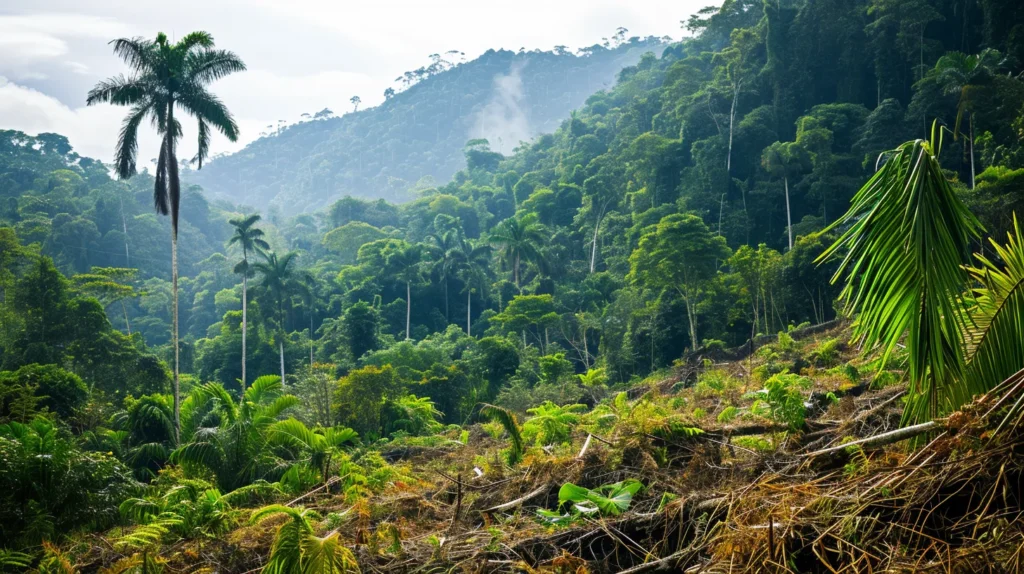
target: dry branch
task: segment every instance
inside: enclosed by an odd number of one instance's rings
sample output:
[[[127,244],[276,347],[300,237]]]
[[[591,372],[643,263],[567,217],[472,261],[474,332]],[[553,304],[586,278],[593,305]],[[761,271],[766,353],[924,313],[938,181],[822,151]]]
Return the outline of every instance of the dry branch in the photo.
[[[480,511],[483,513],[490,513],[514,508],[527,501],[548,491],[550,487],[550,484],[545,484],[540,487],[521,497],[511,501]]]
[[[888,445],[915,437],[942,427],[939,422],[933,421],[902,428],[896,430],[865,438],[805,454],[804,457],[810,458],[842,451],[851,446],[871,447]]]

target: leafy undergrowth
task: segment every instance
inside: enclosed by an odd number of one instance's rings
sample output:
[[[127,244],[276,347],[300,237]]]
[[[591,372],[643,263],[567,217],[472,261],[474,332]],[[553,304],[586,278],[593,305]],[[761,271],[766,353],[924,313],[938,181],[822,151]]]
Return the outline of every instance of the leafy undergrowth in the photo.
[[[166,469],[145,494],[122,505],[126,525],[99,536],[82,536],[46,554],[55,571],[278,572],[637,572],[656,569],[691,571],[999,571],[1019,569],[1024,537],[1019,519],[1024,438],[1015,426],[994,436],[989,397],[948,419],[931,435],[918,435],[915,450],[907,440],[873,448],[870,443],[842,445],[897,429],[902,405],[898,355],[882,366],[876,358],[858,358],[846,342],[848,334],[839,330],[798,342],[785,334],[740,362],[681,366],[666,381],[607,396],[592,409],[548,403],[534,408],[521,424],[513,413],[488,405],[470,428],[450,427],[428,437],[400,437],[388,444],[354,447],[332,464],[331,480],[301,496],[285,495],[282,484],[260,483],[223,495],[208,482],[183,479]]]

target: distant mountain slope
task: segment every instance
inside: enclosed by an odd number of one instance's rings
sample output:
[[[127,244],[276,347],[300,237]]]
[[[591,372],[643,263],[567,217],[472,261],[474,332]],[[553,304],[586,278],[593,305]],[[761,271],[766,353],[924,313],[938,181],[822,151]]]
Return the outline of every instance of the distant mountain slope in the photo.
[[[644,52],[660,50],[659,39],[634,39],[610,50],[596,45],[581,56],[565,52],[533,52],[489,51],[476,59],[431,76],[373,108],[336,117],[299,123],[256,141],[238,153],[215,160],[199,172],[188,172],[187,179],[212,193],[246,205],[261,207],[276,206],[286,215],[317,209],[344,195],[400,201],[407,199],[406,191],[425,175],[443,183],[466,164],[462,150],[468,139],[487,138],[493,150],[508,153],[521,141],[555,129],[570,111],[582,105],[590,94],[612,85],[619,70],[636,63]]]

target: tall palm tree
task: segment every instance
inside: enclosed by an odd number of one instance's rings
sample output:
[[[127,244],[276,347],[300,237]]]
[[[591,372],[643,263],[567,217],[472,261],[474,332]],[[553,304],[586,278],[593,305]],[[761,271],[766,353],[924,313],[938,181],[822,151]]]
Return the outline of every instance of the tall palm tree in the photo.
[[[471,297],[474,290],[483,294],[487,287],[491,274],[490,262],[491,250],[490,246],[482,242],[474,242],[464,237],[460,237],[458,242],[452,251],[452,256],[459,278],[464,282],[467,299],[466,330],[467,335],[471,335]]]
[[[295,271],[291,265],[298,254],[294,252],[289,252],[280,257],[272,251],[264,253],[265,261],[256,263],[255,268],[262,276],[262,286],[274,303],[277,310],[278,338],[280,357],[281,380],[285,381],[285,363],[284,356],[285,320],[284,305],[298,290]]]
[[[432,258],[431,271],[440,276],[444,286],[445,310],[445,320],[449,321],[449,278],[455,268],[455,261],[453,257],[453,251],[457,246],[462,231],[453,228],[441,233],[432,233],[427,236],[426,249],[427,255]]]
[[[491,245],[498,248],[501,256],[512,271],[515,285],[521,292],[521,265],[524,261],[543,264],[543,259],[540,248],[545,240],[545,227],[538,220],[538,216],[533,212],[509,218],[497,225],[491,233],[489,240]]]
[[[139,37],[113,40],[114,51],[130,68],[131,76],[118,75],[100,82],[87,94],[87,105],[109,103],[132,108],[123,123],[115,152],[115,170],[119,178],[126,179],[135,175],[138,149],[138,128],[148,117],[162,138],[156,169],[154,201],[157,212],[171,217],[172,291],[172,339],[174,347],[174,410],[176,437],[180,434],[180,408],[177,244],[180,195],[180,186],[176,145],[182,134],[181,124],[175,116],[176,108],[194,117],[198,122],[198,150],[194,159],[200,169],[209,152],[211,129],[217,129],[232,142],[237,140],[239,129],[232,116],[220,99],[206,89],[208,84],[232,73],[245,70],[245,64],[233,52],[215,49],[213,37],[204,31],[188,33],[179,42],[171,44],[161,31],[153,42]]]
[[[958,95],[957,113],[953,135],[955,140],[961,133],[961,123],[966,113],[969,123],[969,132],[966,138],[970,147],[971,189],[975,187],[974,105],[978,90],[990,80],[992,75],[1002,64],[1002,54],[994,49],[986,49],[976,55],[970,55],[959,52],[950,52],[938,59],[931,74],[939,83],[945,93]]]
[[[260,214],[254,214],[243,218],[236,218],[229,221],[234,228],[234,233],[228,242],[228,246],[238,244],[242,248],[243,259],[234,267],[234,273],[242,275],[242,353],[241,376],[241,391],[245,393],[246,383],[247,331],[247,279],[253,275],[253,271],[249,264],[248,256],[249,252],[262,253],[269,250],[269,244],[263,239],[264,231],[253,226],[260,220]]]

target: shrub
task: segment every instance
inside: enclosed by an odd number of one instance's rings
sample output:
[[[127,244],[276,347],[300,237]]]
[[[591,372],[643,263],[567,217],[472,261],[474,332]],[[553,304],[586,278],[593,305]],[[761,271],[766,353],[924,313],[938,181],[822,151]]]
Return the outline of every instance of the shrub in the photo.
[[[736,406],[728,406],[720,412],[717,418],[717,421],[722,424],[727,424],[733,421],[738,415],[740,411]]]
[[[79,376],[54,365],[29,364],[24,366],[13,372],[9,371],[0,373],[0,397],[5,394],[4,390],[18,388],[31,389],[39,400],[39,405],[44,407],[64,418],[72,417],[85,403],[88,397],[88,389]]]
[[[764,412],[767,405],[767,415],[776,422],[788,425],[793,430],[798,430],[804,426],[806,410],[802,391],[810,387],[811,381],[806,377],[789,373],[782,373],[771,376],[765,383],[765,388],[750,395],[758,400],[751,409],[756,412]]]
[[[790,336],[786,331],[780,331],[778,334],[778,341],[777,345],[779,350],[786,353],[794,351],[796,347],[796,343],[792,336]]]
[[[833,365],[838,361],[840,352],[842,345],[841,341],[837,338],[829,338],[820,342],[811,354],[812,361],[819,367],[829,367]]]

